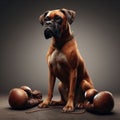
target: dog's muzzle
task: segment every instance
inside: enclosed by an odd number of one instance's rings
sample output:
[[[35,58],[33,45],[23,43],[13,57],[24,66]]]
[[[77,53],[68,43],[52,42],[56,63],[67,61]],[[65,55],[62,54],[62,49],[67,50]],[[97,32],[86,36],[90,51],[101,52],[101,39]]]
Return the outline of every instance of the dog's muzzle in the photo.
[[[44,35],[46,39],[48,39],[52,37],[53,36],[53,32],[50,28],[46,28],[44,32]]]

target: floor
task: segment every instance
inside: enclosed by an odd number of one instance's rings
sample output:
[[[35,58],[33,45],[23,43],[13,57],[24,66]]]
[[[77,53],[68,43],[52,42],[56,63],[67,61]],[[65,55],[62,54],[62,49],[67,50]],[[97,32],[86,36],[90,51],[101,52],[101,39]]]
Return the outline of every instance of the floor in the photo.
[[[31,113],[30,114],[31,110],[36,110],[39,108],[35,107],[31,109],[23,110],[13,110],[9,107],[8,100],[7,102],[8,97],[4,95],[0,95],[0,120],[55,120],[60,119],[65,120],[69,119],[70,120],[78,120],[76,119],[83,120],[120,120],[120,96],[115,96],[115,106],[112,113],[108,115],[97,115],[87,112],[81,114],[78,112],[84,112],[82,111],[77,111],[74,113],[70,114],[66,113],[62,113],[62,108],[60,107],[54,107],[54,108],[52,107],[44,109],[41,110],[36,112]],[[57,95],[56,98],[54,99],[57,99]],[[78,113],[80,114],[77,114]]]

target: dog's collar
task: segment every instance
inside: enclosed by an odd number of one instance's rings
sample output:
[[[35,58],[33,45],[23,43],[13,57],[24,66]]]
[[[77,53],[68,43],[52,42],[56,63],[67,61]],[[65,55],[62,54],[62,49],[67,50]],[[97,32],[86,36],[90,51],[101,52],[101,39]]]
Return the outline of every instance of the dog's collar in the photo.
[[[58,41],[53,44],[54,47],[60,50],[65,44],[74,38],[74,36],[72,35],[70,35],[69,38],[63,41],[58,42]]]

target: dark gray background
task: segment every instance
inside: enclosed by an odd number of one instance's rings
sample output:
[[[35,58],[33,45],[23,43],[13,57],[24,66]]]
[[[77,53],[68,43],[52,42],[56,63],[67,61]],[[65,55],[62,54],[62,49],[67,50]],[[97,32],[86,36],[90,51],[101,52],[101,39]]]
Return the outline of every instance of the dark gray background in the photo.
[[[48,70],[46,62],[46,53],[50,43],[50,40],[45,40],[43,33],[43,29],[38,20],[40,14],[47,10],[62,8],[66,8],[75,10],[78,13],[74,22],[71,26],[78,44],[79,49],[85,61],[87,68],[95,86],[99,90],[109,90],[115,94],[120,93],[119,81],[120,79],[120,18],[120,0],[73,0],[69,1],[65,0],[64,1],[60,0],[51,1],[47,0],[2,0],[0,2],[0,94],[4,93],[8,94],[9,90],[15,87],[18,87],[22,85],[27,85],[34,89],[39,89],[45,94],[47,93],[48,79]],[[56,84],[55,92],[57,87]]]

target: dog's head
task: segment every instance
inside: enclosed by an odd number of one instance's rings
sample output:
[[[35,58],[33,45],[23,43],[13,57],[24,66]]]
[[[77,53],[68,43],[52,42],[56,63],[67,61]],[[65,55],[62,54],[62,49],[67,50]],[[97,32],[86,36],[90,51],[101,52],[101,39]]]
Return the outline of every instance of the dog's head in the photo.
[[[44,34],[46,39],[48,39],[52,37],[56,38],[60,38],[62,33],[66,28],[67,30],[68,24],[72,24],[72,22],[73,22],[76,15],[75,11],[71,10],[68,10],[63,8],[63,9],[54,10],[50,11],[47,11],[40,16],[39,19],[41,24],[44,25],[45,29]]]

